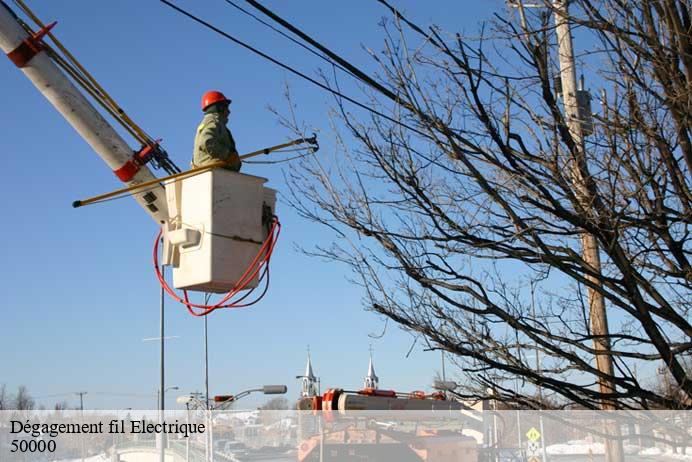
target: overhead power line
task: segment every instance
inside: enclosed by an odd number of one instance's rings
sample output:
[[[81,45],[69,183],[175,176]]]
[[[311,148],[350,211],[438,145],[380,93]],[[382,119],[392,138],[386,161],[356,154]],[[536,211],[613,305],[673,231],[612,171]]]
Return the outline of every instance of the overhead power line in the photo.
[[[314,55],[325,61],[332,66],[338,68],[344,72],[357,78],[354,74],[342,66],[304,44],[255,15],[240,6],[231,0],[225,0],[228,4],[267,27]]]
[[[249,4],[305,41],[322,52],[345,68],[352,75],[398,105],[411,112],[434,127],[442,127],[446,125],[436,117],[422,111],[407,101],[402,100],[400,96],[381,84],[361,70],[302,31],[255,0],[244,0]],[[386,7],[399,19],[403,21],[416,32],[425,36],[436,47],[441,50],[447,50],[444,46],[413,23],[407,20],[399,11],[384,0],[376,0]],[[457,140],[467,147],[477,151],[479,148],[469,140],[450,129],[444,129],[444,134]],[[414,129],[403,123],[395,121],[400,125],[410,129],[420,135],[427,137],[421,131]]]
[[[332,51],[321,44],[311,37],[258,2],[254,0],[244,0],[249,4],[305,41],[322,52],[342,66],[351,74],[398,104],[402,104],[402,102],[396,94]],[[406,104],[402,105],[410,109]]]
[[[312,78],[288,65],[283,63],[246,43],[234,37],[206,21],[181,8],[167,0],[158,0],[183,15],[202,25],[218,34],[286,70],[308,81],[322,89],[365,110],[414,132],[424,137],[428,136],[423,132],[379,111],[368,106]]]

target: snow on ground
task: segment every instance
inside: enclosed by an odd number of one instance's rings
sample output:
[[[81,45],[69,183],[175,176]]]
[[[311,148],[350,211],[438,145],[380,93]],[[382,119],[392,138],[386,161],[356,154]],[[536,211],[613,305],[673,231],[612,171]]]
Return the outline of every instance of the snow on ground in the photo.
[[[596,455],[601,455],[605,453],[604,443],[581,440],[573,440],[566,443],[550,445],[546,447],[546,452],[551,455],[587,455],[591,454]],[[624,450],[626,454],[636,454],[640,448],[628,445],[624,445]]]
[[[574,440],[564,443],[551,445],[546,447],[546,452],[551,455],[603,455],[605,451],[604,443],[579,440]],[[623,448],[625,453],[631,455],[652,456],[663,456],[668,460],[692,461],[692,447],[687,448],[686,454],[675,454],[671,448],[661,448],[655,447],[642,449],[636,446],[625,444]]]
[[[596,455],[600,454],[604,454],[604,446],[602,443],[576,440],[575,440],[560,444],[555,444],[547,446],[546,449],[547,454],[552,455],[585,455],[592,454]]]
[[[98,455],[87,458],[83,458],[84,462],[108,462],[110,459],[104,454],[100,454],[102,455]],[[65,459],[53,461],[54,462],[80,462],[83,460],[80,458],[78,459]]]
[[[665,456],[669,460],[692,461],[692,447],[688,447],[685,454],[673,453],[672,449],[668,448],[663,448],[653,447],[651,448],[647,448],[640,451],[638,455],[647,456]]]

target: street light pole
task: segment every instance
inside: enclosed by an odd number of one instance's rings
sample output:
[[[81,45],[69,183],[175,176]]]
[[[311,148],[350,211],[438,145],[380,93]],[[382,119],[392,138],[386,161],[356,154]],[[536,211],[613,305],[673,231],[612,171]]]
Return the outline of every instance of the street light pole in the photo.
[[[190,462],[190,438],[188,437],[189,438],[185,438],[186,444],[186,459],[185,457],[186,462]],[[190,420],[190,412],[189,403],[186,403],[186,424],[190,425],[189,424]]]
[[[207,316],[204,316],[204,343],[205,365],[205,401],[208,420],[207,424],[208,431],[206,436],[208,452],[208,462],[213,462],[213,429],[210,406],[209,395],[209,384],[208,339],[208,321]],[[209,302],[211,294],[207,293],[205,296],[205,304],[206,306]]]
[[[159,408],[159,423],[162,424],[164,419],[163,415],[165,406],[165,356],[165,351],[164,310],[164,301],[165,301],[163,285],[161,285],[160,298],[160,382],[159,389],[160,393],[158,406]],[[166,438],[164,432],[159,435],[160,446],[159,461],[161,462],[165,462],[165,458]],[[165,277],[165,266],[161,266],[161,272],[162,278]]]
[[[227,405],[255,392],[261,392],[264,394],[285,394],[288,388],[284,385],[265,385],[261,388],[249,389],[233,395],[223,395],[214,397],[214,401],[221,403],[214,407],[208,403],[208,399],[202,400],[196,392],[186,396],[181,396],[176,399],[179,404],[185,404],[188,409],[192,406],[198,409],[204,410],[207,421],[207,428],[209,431],[204,433],[211,435],[213,430],[212,425],[211,414],[212,410],[216,409],[221,410]],[[212,462],[214,457],[213,442],[213,438],[206,438],[206,460]]]
[[[209,407],[209,369],[208,364],[209,366],[208,355],[208,323],[206,315],[204,318],[204,337],[205,359],[205,399],[207,407]]]
[[[161,286],[160,299],[160,382],[159,389],[160,393],[158,405],[162,415],[165,405],[165,398],[165,351],[164,344],[165,346],[164,315],[164,291],[163,286]],[[164,270],[165,272],[165,267],[161,267],[161,273],[162,277],[165,277]]]
[[[209,387],[208,348],[208,323],[207,316],[204,316],[204,343],[205,365],[205,398],[206,406],[208,409],[210,404],[209,399]],[[205,304],[206,306],[209,302],[211,295],[207,293],[205,296]]]
[[[541,440],[541,458],[542,462],[547,461],[547,453],[545,443],[545,435],[543,418],[542,413],[544,406],[544,397],[541,383],[538,383],[538,389],[539,407],[538,411],[539,417],[539,428],[541,435],[540,442]],[[542,374],[542,365],[540,353],[540,350],[536,342],[535,354],[536,364],[536,372],[540,378]],[[535,291],[535,282],[531,282],[531,316],[536,320]]]
[[[160,395],[161,397],[160,391],[161,390],[157,389],[156,393],[157,399],[156,398],[157,407],[160,402]],[[179,390],[179,387],[177,386],[166,387],[165,392],[166,392],[170,390]]]

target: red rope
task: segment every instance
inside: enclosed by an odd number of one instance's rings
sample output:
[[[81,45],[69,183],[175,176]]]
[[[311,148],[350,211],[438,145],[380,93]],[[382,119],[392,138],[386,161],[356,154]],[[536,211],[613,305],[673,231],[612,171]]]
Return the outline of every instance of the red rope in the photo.
[[[269,263],[281,230],[281,225],[275,216],[267,237],[253,260],[234,286],[220,301],[212,305],[190,303],[187,291],[183,290],[183,298],[179,297],[165,280],[160,269],[158,255],[159,242],[163,231],[159,231],[154,244],[153,255],[154,270],[158,280],[162,287],[173,299],[186,306],[192,316],[205,316],[220,308],[242,308],[253,305],[261,300],[267,292],[269,284]],[[260,282],[265,281],[265,286],[261,294],[251,302],[239,304],[255,291],[255,287],[241,297],[228,303],[233,297],[246,288],[249,283],[261,272]],[[197,309],[203,310],[198,312]]]

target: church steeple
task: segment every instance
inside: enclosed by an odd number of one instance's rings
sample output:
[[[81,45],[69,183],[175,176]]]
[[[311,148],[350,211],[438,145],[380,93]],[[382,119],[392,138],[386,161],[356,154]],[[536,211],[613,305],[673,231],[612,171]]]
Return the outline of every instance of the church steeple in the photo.
[[[309,348],[309,347],[308,345],[308,350],[307,361],[304,375],[295,377],[302,379],[301,390],[301,397],[310,397],[318,395],[318,385],[319,379],[314,375]]]
[[[364,388],[378,389],[379,383],[379,379],[375,373],[372,355],[372,344],[370,347],[370,354],[368,370],[367,376],[364,379]]]

